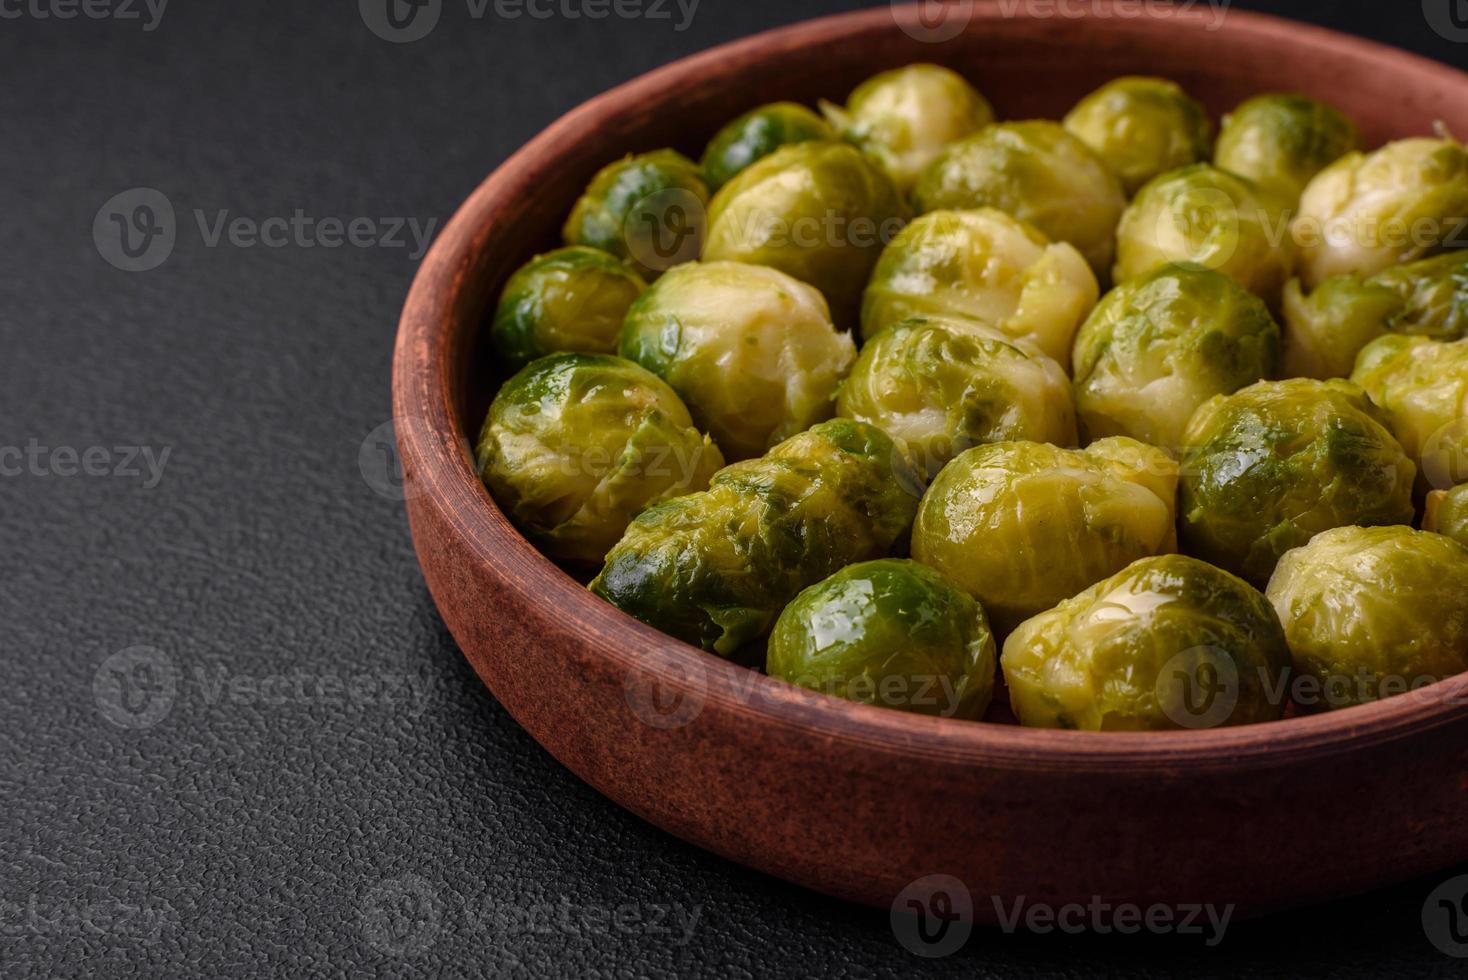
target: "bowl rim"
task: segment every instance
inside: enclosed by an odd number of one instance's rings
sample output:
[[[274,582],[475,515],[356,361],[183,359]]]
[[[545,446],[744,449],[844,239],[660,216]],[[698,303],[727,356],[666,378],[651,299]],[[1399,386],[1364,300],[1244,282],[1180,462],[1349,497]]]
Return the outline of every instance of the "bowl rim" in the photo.
[[[393,358],[393,408],[396,436],[408,493],[433,507],[504,588],[518,591],[520,600],[576,612],[558,622],[626,678],[651,679],[672,694],[697,699],[700,704],[747,715],[749,721],[918,758],[992,767],[1061,770],[1231,769],[1276,765],[1357,750],[1468,719],[1468,673],[1369,705],[1248,726],[1162,733],[1070,732],[921,716],[801,690],[662,634],[592,595],[530,544],[506,519],[477,476],[453,400],[451,322],[462,282],[491,237],[491,215],[535,167],[555,158],[602,119],[633,113],[654,92],[678,91],[732,62],[769,58],[861,33],[901,29],[918,23],[922,3],[844,13],[780,27],[701,51],[634,78],[576,107],[518,150],[480,184],[447,223],[420,265],[402,312]],[[1333,48],[1337,52],[1410,70],[1468,92],[1468,75],[1434,61],[1365,39],[1265,14],[1230,9],[1223,30]],[[1210,11],[1193,9],[1117,14],[1117,0],[1090,0],[1081,19],[1116,22],[1118,29],[1159,20],[1203,22]],[[968,9],[973,21],[1032,19],[1028,0],[1004,4],[981,0]]]

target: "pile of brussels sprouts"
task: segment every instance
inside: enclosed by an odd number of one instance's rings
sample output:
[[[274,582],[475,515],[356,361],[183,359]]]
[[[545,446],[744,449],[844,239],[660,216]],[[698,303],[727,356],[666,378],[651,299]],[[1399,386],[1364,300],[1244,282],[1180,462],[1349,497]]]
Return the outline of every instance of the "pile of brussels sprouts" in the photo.
[[[813,691],[898,709],[970,720],[986,715],[1000,674],[1014,715],[1025,726],[1089,730],[1161,730],[1255,723],[1382,699],[1468,670],[1468,151],[1445,132],[1367,150],[1344,113],[1300,94],[1261,95],[1237,107],[1219,125],[1179,85],[1157,78],[1119,78],[1081,100],[1063,121],[997,121],[990,103],[955,72],[916,64],[868,79],[841,106],[763,105],[728,123],[696,162],[669,148],[627,157],[597,172],[564,225],[565,247],[533,259],[506,284],[489,333],[500,362],[514,372],[495,397],[476,449],[481,475],[506,515],[549,556],[590,579],[591,592],[662,632]]]

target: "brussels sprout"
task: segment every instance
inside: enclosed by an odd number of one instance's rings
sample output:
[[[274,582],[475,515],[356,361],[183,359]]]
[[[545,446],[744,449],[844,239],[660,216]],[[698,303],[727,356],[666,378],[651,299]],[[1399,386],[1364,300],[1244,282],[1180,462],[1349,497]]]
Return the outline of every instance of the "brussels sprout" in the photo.
[[[960,455],[938,474],[922,501],[913,533],[912,557],[939,570],[981,602],[1001,637],[1027,618],[1052,607],[1138,559],[1175,550],[1175,494],[1178,466],[1166,453],[1127,439],[1110,439],[1081,452],[1037,443],[1013,442],[977,447]]]
[[[634,516],[654,503],[705,488],[724,462],[718,448],[695,429],[686,407],[665,383],[635,364],[607,355],[562,353],[535,360],[505,383],[491,405],[476,448],[478,468],[488,488],[513,521],[548,555],[568,562],[596,565],[619,539]]]
[[[1061,363],[1067,362],[1074,333],[1099,298],[1099,285],[1084,258],[1068,243],[1053,244],[1036,229],[1001,211],[986,208],[966,211],[937,211],[924,215],[902,230],[883,252],[863,297],[862,334],[868,340],[887,326],[918,315],[959,316],[989,324],[1017,341],[1027,342]]]
[[[913,193],[917,212],[993,207],[1034,225],[1052,240],[1067,242],[1078,248],[1099,276],[1107,273],[1115,251],[1115,229],[1127,203],[1120,180],[1092,150],[1058,124],[1047,120],[996,124],[949,146],[922,174]]]
[[[1119,284],[1145,275],[1170,262],[1192,262],[1223,272],[1272,305],[1277,304],[1292,270],[1293,250],[1284,217],[1269,194],[1247,179],[1217,169],[1208,164],[1198,164],[1159,177],[1143,188],[1123,217],[1118,230],[1118,259],[1114,275]]]
[[[783,147],[745,169],[720,189],[711,204],[704,260],[729,260],[772,266],[820,289],[842,327],[855,326],[861,293],[885,243],[895,235],[907,218],[907,207],[891,179],[854,147],[843,143],[811,141]]]
[[[1369,277],[1397,264],[1413,261],[1449,248],[1468,246],[1468,150],[1451,139],[1416,138],[1392,143],[1371,154],[1350,153],[1317,175],[1304,191],[1292,235],[1301,247],[1301,277],[1311,290],[1333,276],[1352,274]]]
[[[842,135],[880,163],[902,191],[908,191],[946,145],[970,135],[995,121],[992,106],[962,76],[934,64],[917,64],[877,74],[852,91],[845,109],[825,102],[821,108]]]
[[[837,399],[837,414],[876,425],[903,442],[931,476],[961,452],[977,444],[1023,440],[1073,446],[1078,439],[1068,376],[1054,360],[1011,343],[1003,334],[977,323],[935,318],[914,318],[885,329],[863,348]]]
[[[762,459],[733,464],[716,474],[708,491],[681,497],[649,509],[633,521],[589,589],[631,615],[671,635],[727,657],[742,656],[767,633],[782,609],[801,591],[853,563],[885,557],[900,547],[909,532],[923,483],[903,449],[875,427],[841,418],[820,424],[780,444]]]
[[[1249,178],[1291,205],[1298,201],[1306,186],[1318,173],[1343,156],[1360,148],[1360,135],[1353,121],[1334,107],[1299,94],[1271,94],[1249,99],[1224,118],[1213,159],[1216,167]]]
[[[1146,77],[1122,77],[1108,83],[1079,102],[1064,119],[1064,127],[1094,150],[1121,178],[1129,197],[1156,176],[1207,159],[1212,146],[1212,123],[1202,105],[1187,95],[1179,85],[1165,79]]]
[[[491,329],[491,339],[498,354],[512,369],[545,355],[558,352],[614,353],[627,310],[647,284],[629,265],[606,252],[588,247],[568,247],[538,256],[518,270],[510,279],[502,292]]]
[[[1344,527],[1323,533],[1283,557],[1266,591],[1283,624],[1297,673],[1314,681],[1307,689],[1297,683],[1297,700],[1305,707],[1340,708],[1390,697],[1468,670],[1468,548],[1446,537],[1401,526]]]
[[[1468,484],[1464,484],[1450,490],[1434,491],[1428,495],[1423,530],[1438,533],[1450,538],[1468,547]]]
[[[1385,413],[1387,425],[1419,468],[1419,489],[1448,489],[1468,479],[1468,339],[1454,342],[1438,342],[1425,337],[1389,335],[1370,343],[1360,354],[1352,377]]]
[[[711,191],[716,191],[745,168],[786,145],[815,140],[833,140],[837,138],[835,130],[822,118],[807,107],[792,102],[780,102],[761,106],[744,114],[723,127],[709,143],[702,158],[703,176]]]
[[[698,166],[677,152],[666,149],[623,159],[600,169],[574,207],[562,231],[566,244],[599,248],[632,263],[644,278],[651,279],[674,265],[697,258],[703,238],[708,191]]]
[[[981,606],[935,571],[910,560],[884,559],[851,566],[800,593],[782,612],[768,641],[767,674],[795,685],[854,701],[928,715],[978,720],[992,699],[997,661],[996,644]]]
[[[1098,731],[1146,731],[1211,728],[1273,721],[1281,717],[1291,660],[1280,622],[1266,598],[1246,582],[1209,564],[1179,554],[1141,559],[1114,576],[1024,623],[1005,643],[1001,661],[1015,715],[1028,727]]]
[[[1324,530],[1352,524],[1385,525],[1409,522],[1414,514],[1412,491],[1415,468],[1361,388],[1346,381],[1294,380],[1258,383],[1230,396],[1215,396],[1195,413],[1186,430],[1180,510],[1184,550],[1263,586],[1282,555]]]
[[[1306,298],[1298,280],[1292,280],[1285,293],[1285,370],[1288,375],[1324,378],[1348,376],[1362,347],[1385,332],[1427,336],[1439,340],[1456,340],[1468,335],[1468,251],[1460,251],[1391,268],[1366,280],[1350,275],[1328,279]]]
[[[816,290],[772,268],[729,262],[690,263],[672,270],[651,287],[633,304],[624,325],[619,352],[667,381],[685,401],[700,426],[709,432],[731,461],[757,457],[782,440],[832,416],[838,383],[849,372],[856,355],[853,340],[833,327],[825,301]]]
[[[1122,435],[1170,449],[1179,448],[1186,423],[1203,401],[1273,376],[1278,369],[1280,333],[1263,302],[1225,275],[1195,264],[1172,264],[1120,286],[1107,295],[1079,332],[1074,349],[1075,395],[1083,426],[1089,438]]]

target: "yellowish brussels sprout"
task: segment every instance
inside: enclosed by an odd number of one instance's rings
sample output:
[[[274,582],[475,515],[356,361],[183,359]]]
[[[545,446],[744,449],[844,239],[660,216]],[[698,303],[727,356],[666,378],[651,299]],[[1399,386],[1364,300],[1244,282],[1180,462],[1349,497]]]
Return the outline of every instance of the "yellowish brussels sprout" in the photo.
[[[1141,559],[1117,574],[1024,623],[1004,644],[1002,665],[1015,715],[1027,727],[1092,731],[1153,731],[1214,728],[1274,721],[1282,716],[1291,662],[1281,624],[1269,602],[1253,586],[1218,568],[1180,554]]]
[[[815,140],[834,140],[838,135],[828,122],[807,107],[792,102],[781,102],[758,107],[727,124],[709,143],[702,158],[704,177],[711,191],[715,192],[745,168],[786,145]]]
[[[1348,525],[1389,525],[1410,522],[1415,514],[1412,497],[1415,467],[1364,392],[1350,382],[1295,379],[1255,384],[1232,395],[1214,397],[1196,412],[1186,429],[1180,514],[1184,550],[1260,585],[1267,582],[1281,556],[1325,530]]]
[[[619,352],[669,383],[685,401],[698,424],[710,433],[728,458],[735,461],[759,456],[775,444],[832,416],[837,388],[852,366],[857,353],[851,337],[833,327],[825,301],[817,290],[773,268],[730,262],[710,262],[681,265],[657,281],[633,304],[624,325]]]
[[[704,489],[724,461],[717,447],[695,428],[686,407],[666,384],[637,365],[613,356],[564,353],[537,359],[506,382],[494,399],[479,438],[476,456],[480,474],[497,502],[534,543],[551,557],[577,564],[598,565],[637,514],[659,501]]]
[[[845,108],[822,102],[823,112],[842,135],[878,161],[904,193],[912,188],[918,177],[948,144],[970,135],[995,121],[993,109],[984,97],[959,74],[934,64],[917,64],[877,74],[852,91]]]
[[[1206,164],[1197,164],[1159,177],[1143,188],[1126,212],[1118,229],[1118,261],[1114,272],[1115,282],[1123,283],[1145,275],[1170,262],[1193,262],[1230,276],[1274,307],[1292,271],[1294,254],[1285,217],[1270,195],[1252,182]]]
[[[1428,495],[1423,530],[1438,533],[1450,538],[1468,547],[1468,483],[1451,489],[1434,491]]]
[[[1061,366],[1046,356],[1013,343],[1001,333],[976,323],[935,318],[915,318],[893,325],[865,344],[838,397],[837,414],[876,425],[894,438],[904,442],[920,465],[932,476],[960,452],[979,444],[1003,441],[1032,441],[1074,446],[1077,438],[1069,380]]]
[[[1340,110],[1300,94],[1270,94],[1249,99],[1224,118],[1212,161],[1218,168],[1249,178],[1291,205],[1298,201],[1306,186],[1321,170],[1360,147],[1360,135],[1355,123]]]
[[[703,239],[708,192],[699,166],[673,150],[666,149],[622,159],[600,170],[575,205],[562,231],[566,244],[598,248],[630,262],[644,278],[651,279],[672,266],[697,258]]]
[[[920,177],[912,196],[918,213],[991,207],[1030,223],[1053,241],[1068,242],[1078,249],[1098,275],[1106,274],[1115,252],[1117,223],[1127,204],[1121,182],[1100,157],[1057,123],[1040,120],[995,124],[949,146]]]
[[[981,718],[993,695],[998,652],[983,609],[975,600],[928,567],[908,560],[884,559],[851,566],[800,593],[781,613],[769,640],[766,667],[768,675],[795,685],[845,699],[927,715],[975,720]]]
[[[922,492],[922,481],[902,447],[873,426],[844,419],[825,422],[780,444],[763,458],[730,465],[714,476],[710,490],[667,501],[640,514],[611,552],[590,590],[629,614],[670,635],[726,657],[748,659],[786,605],[800,592],[852,564],[885,557],[903,548]]]
[[[1448,489],[1468,480],[1468,339],[1452,342],[1435,341],[1425,337],[1389,335],[1370,343],[1360,354],[1352,377],[1385,413],[1387,424],[1407,452],[1418,464],[1419,489]]]
[[[1212,146],[1212,124],[1204,107],[1175,83],[1165,79],[1133,76],[1115,79],[1081,100],[1064,119],[1065,128],[1088,145],[1120,176],[1129,197],[1158,175],[1207,159]]]
[[[1083,428],[1089,438],[1122,435],[1175,451],[1180,447],[1187,422],[1203,402],[1273,376],[1279,363],[1280,332],[1263,301],[1223,274],[1198,265],[1173,264],[1122,285],[1106,296],[1079,332],[1074,349],[1075,394]]]
[[[1175,551],[1175,493],[1178,476],[1177,463],[1165,452],[1128,439],[1108,439],[1080,452],[1031,442],[996,443],[963,452],[938,474],[922,501],[913,533],[912,556],[946,575],[980,601],[1001,637],[1026,620],[1142,558]]]
[[[517,368],[544,355],[561,352],[614,353],[628,308],[647,285],[629,265],[602,250],[579,246],[559,249],[533,259],[512,276],[502,292],[491,328],[491,338],[498,354],[510,367]]]
[[[885,244],[898,233],[908,217],[906,204],[890,178],[855,147],[845,143],[811,141],[785,146],[746,168],[721,188],[710,205],[708,234],[703,256],[706,261],[727,260],[774,267],[821,290],[841,327],[855,327],[863,288]]]
[[[1371,276],[1390,267],[1432,255],[1448,247],[1468,247],[1468,150],[1452,139],[1415,138],[1392,143],[1371,154],[1350,153],[1317,175],[1305,189],[1293,227],[1293,236],[1301,248],[1300,274],[1308,290],[1337,275]]]
[[[862,309],[862,335],[869,340],[887,326],[915,316],[957,316],[988,324],[1017,341],[1027,343],[1064,364],[1076,329],[1095,305],[1100,292],[1094,273],[1073,245],[1051,242],[1032,226],[993,208],[959,211],[935,211],[913,220],[884,250],[865,292]]]
[[[1446,537],[1401,526],[1344,527],[1319,534],[1306,545],[1283,556],[1266,593],[1280,616],[1298,674],[1311,680],[1310,686],[1296,685],[1296,700],[1305,708],[1336,709],[1392,697],[1468,670],[1468,548]]]

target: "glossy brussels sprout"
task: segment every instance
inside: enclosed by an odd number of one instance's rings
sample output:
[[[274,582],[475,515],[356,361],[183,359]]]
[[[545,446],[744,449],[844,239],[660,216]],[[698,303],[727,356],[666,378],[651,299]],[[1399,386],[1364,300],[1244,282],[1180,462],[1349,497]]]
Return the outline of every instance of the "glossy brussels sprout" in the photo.
[[[499,356],[514,369],[544,355],[558,352],[615,353],[626,311],[647,285],[629,265],[606,252],[588,247],[567,247],[539,256],[519,269],[510,279],[502,292],[491,328],[491,339]]]
[[[914,318],[885,329],[864,346],[838,397],[837,414],[873,424],[905,443],[921,467],[934,475],[957,454],[978,444],[1023,440],[1073,446],[1077,437],[1069,379],[1058,362],[1013,343],[1002,334],[980,324],[938,318]]]
[[[716,474],[708,491],[677,498],[647,510],[631,524],[589,589],[634,617],[677,638],[728,657],[742,656],[769,631],[777,615],[799,592],[851,564],[888,556],[907,537],[923,485],[906,452],[876,427],[841,419],[825,422],[780,444],[762,459],[733,464]]]
[[[1116,280],[1119,284],[1143,276],[1170,262],[1192,262],[1223,272],[1272,305],[1277,303],[1292,270],[1293,250],[1284,216],[1269,194],[1250,181],[1202,163],[1161,176],[1143,188],[1126,212],[1118,229]]]
[[[1351,274],[1368,277],[1397,264],[1411,262],[1450,247],[1468,246],[1468,150],[1451,139],[1416,138],[1392,143],[1371,154],[1354,153],[1340,159],[1315,177],[1304,191],[1292,231],[1301,248],[1300,272],[1307,288],[1313,289],[1331,277]]]
[[[1266,592],[1282,621],[1297,673],[1314,681],[1308,688],[1297,684],[1297,700],[1306,708],[1340,708],[1391,697],[1468,670],[1468,548],[1446,537],[1401,526],[1343,527],[1317,535],[1308,544],[1283,556]]]
[[[842,327],[855,326],[863,288],[886,242],[899,231],[907,216],[906,205],[890,178],[856,148],[844,143],[812,141],[783,147],[742,171],[717,192],[710,206],[705,261],[728,260],[774,267],[821,290]]]
[[[1468,483],[1449,490],[1434,491],[1428,495],[1423,530],[1438,533],[1450,538],[1468,547]]]
[[[851,566],[800,593],[781,613],[768,643],[766,673],[789,683],[850,700],[933,716],[979,720],[992,699],[997,661],[996,644],[981,605],[934,570],[910,560],[884,559]]]
[[[666,149],[622,159],[600,170],[575,205],[562,231],[566,244],[596,247],[632,263],[643,277],[651,279],[672,266],[697,258],[703,237],[708,191],[698,166],[675,151]]]
[[[479,471],[495,499],[517,525],[549,556],[574,563],[596,565],[619,539],[630,521],[646,507],[668,498],[704,489],[724,461],[717,447],[695,429],[686,407],[666,384],[635,364],[607,355],[561,353],[537,360],[508,380],[493,401],[479,438],[477,456]]]
[[[848,372],[856,356],[853,340],[832,325],[826,303],[818,291],[773,268],[728,262],[689,263],[666,274],[639,298],[627,315],[619,348],[621,355],[647,368],[670,384],[731,461],[757,457],[782,440],[832,416],[837,385]]]
[[[1171,264],[1116,288],[1106,296],[1079,332],[1074,349],[1075,395],[1083,426],[1089,438],[1122,435],[1174,450],[1180,447],[1184,428],[1194,412],[1205,400],[1274,376],[1279,364],[1280,332],[1263,302],[1229,277],[1195,264]]]
[[[1387,425],[1418,465],[1419,489],[1448,489],[1468,479],[1468,340],[1441,342],[1422,337],[1391,335],[1376,339],[1361,352],[1352,378],[1385,413]]]
[[[878,74],[854,89],[845,108],[823,102],[822,109],[842,135],[880,163],[901,189],[908,191],[946,145],[977,132],[994,121],[993,108],[960,74],[933,64],[916,64]]]
[[[1360,133],[1352,120],[1334,107],[1299,94],[1270,94],[1247,100],[1224,118],[1214,155],[1214,166],[1250,179],[1292,206],[1298,201],[1306,186],[1318,173],[1337,160],[1360,147]]]
[[[1468,335],[1468,249],[1394,267],[1365,280],[1355,276],[1339,276],[1327,280],[1307,297],[1297,280],[1292,280],[1285,293],[1285,371],[1288,375],[1324,378],[1349,376],[1360,350],[1372,340],[1386,332],[1426,336],[1439,340],[1456,340]]]
[[[1304,544],[1321,531],[1352,524],[1385,525],[1410,522],[1414,514],[1412,492],[1415,468],[1362,390],[1349,382],[1294,379],[1256,384],[1232,395],[1215,397],[1200,408],[1186,428],[1180,515],[1184,550],[1263,586],[1283,553]]]
[[[1005,643],[1002,664],[1016,717],[1028,727],[1093,731],[1145,731],[1216,728],[1277,720],[1281,715],[1291,662],[1280,622],[1266,598],[1246,582],[1209,564],[1179,554],[1141,559],[1119,573],[1023,624]]]
[[[1017,341],[1026,342],[1059,361],[1066,362],[1076,329],[1094,306],[1100,293],[1096,278],[1083,257],[1068,243],[1051,243],[1037,229],[998,210],[987,208],[963,211],[934,211],[911,222],[884,250],[863,297],[862,334],[868,340],[887,326],[915,316],[958,316],[988,324]]]
[[[1091,149],[1054,121],[1027,121],[993,125],[948,147],[921,176],[913,192],[917,212],[993,207],[1033,225],[1052,240],[1071,243],[1082,253],[1098,275],[1106,274],[1114,254],[1116,225],[1127,203],[1120,180]]]
[[[1204,107],[1173,82],[1161,78],[1125,77],[1111,81],[1082,100],[1064,119],[1065,128],[1088,145],[1120,176],[1127,194],[1131,195],[1152,179],[1164,173],[1207,159],[1212,146],[1212,124]]]
[[[745,168],[786,145],[814,140],[834,140],[838,135],[829,123],[810,109],[797,103],[781,102],[758,107],[732,121],[720,130],[708,145],[702,158],[703,176],[711,191],[716,191]]]
[[[1127,439],[1107,439],[1082,452],[1029,442],[999,443],[967,450],[939,473],[922,501],[913,533],[912,556],[946,575],[980,601],[1001,637],[1024,621],[1144,557],[1175,551],[1174,505],[1178,466],[1165,452]]]

